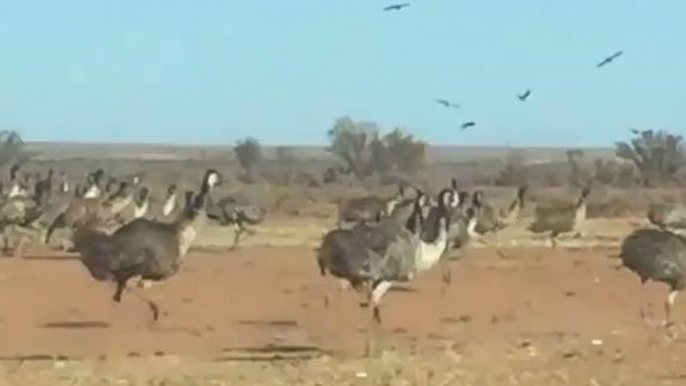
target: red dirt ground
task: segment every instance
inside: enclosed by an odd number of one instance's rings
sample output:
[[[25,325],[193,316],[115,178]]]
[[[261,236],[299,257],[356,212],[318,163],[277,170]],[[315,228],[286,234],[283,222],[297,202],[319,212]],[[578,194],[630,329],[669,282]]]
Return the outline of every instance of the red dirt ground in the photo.
[[[111,300],[113,286],[93,281],[78,261],[35,256],[22,259],[2,259],[0,267],[0,357],[46,354],[85,357],[166,354],[203,358],[216,358],[229,355],[231,349],[262,347],[266,345],[316,346],[343,356],[362,354],[367,312],[357,305],[363,297],[351,291],[336,297],[337,281],[319,276],[312,249],[301,247],[250,247],[231,253],[192,253],[185,271],[174,278],[142,292],[158,301],[165,315],[154,325],[146,306],[129,292],[122,303],[116,306]],[[383,306],[384,326],[377,348],[414,352],[450,348],[474,358],[472,365],[490,367],[518,356],[546,358],[544,363],[587,360],[588,372],[619,365],[652,373],[657,377],[681,378],[684,374],[683,343],[678,339],[667,343],[664,330],[652,330],[641,324],[638,312],[641,302],[652,301],[657,317],[662,317],[662,302],[667,291],[658,284],[640,285],[634,274],[614,268],[619,261],[607,257],[613,250],[552,251],[550,249],[508,249],[502,257],[492,250],[470,250],[462,261],[453,263],[453,285],[442,295],[439,272],[430,272],[407,285],[408,291],[390,291]],[[673,319],[686,321],[686,306],[678,300]],[[332,291],[332,305],[325,309],[322,292]],[[602,340],[602,344],[592,345],[594,339]]]

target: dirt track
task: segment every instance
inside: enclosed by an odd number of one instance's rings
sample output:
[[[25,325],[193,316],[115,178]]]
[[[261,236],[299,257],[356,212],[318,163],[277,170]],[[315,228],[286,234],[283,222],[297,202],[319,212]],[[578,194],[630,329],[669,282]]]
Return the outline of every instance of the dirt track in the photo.
[[[61,355],[78,358],[120,358],[167,354],[198,359],[215,359],[235,356],[237,349],[263,349],[268,345],[297,348],[310,347],[332,352],[336,356],[359,355],[362,351],[367,313],[357,305],[361,296],[351,292],[334,299],[329,309],[324,308],[322,292],[337,291],[336,281],[318,276],[311,247],[250,247],[228,254],[193,253],[183,274],[144,292],[159,303],[166,315],[154,326],[145,305],[129,293],[117,307],[110,300],[114,289],[108,284],[94,282],[76,260],[51,259],[39,256],[20,260],[0,260],[0,356]],[[647,329],[640,322],[637,309],[644,300],[655,304],[656,316],[661,317],[665,289],[656,284],[642,287],[632,274],[614,269],[618,261],[608,258],[613,250],[554,251],[539,248],[504,250],[502,256],[489,249],[471,250],[463,260],[453,264],[453,285],[442,295],[438,271],[429,273],[409,284],[406,290],[393,291],[385,298],[383,331],[377,348],[427,356],[449,350],[464,356],[464,364],[487,375],[498,369],[517,372],[575,366],[586,372],[600,371],[610,378],[624,371],[634,372],[649,379],[683,377],[684,360],[679,356],[684,344],[678,339],[667,345],[664,332]],[[686,307],[677,301],[674,317],[678,321],[686,320]]]

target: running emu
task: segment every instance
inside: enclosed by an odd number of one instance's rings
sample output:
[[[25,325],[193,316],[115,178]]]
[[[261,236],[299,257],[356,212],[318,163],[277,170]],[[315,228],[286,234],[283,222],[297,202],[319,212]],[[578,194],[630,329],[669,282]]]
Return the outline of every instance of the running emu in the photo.
[[[118,229],[110,236],[88,228],[79,228],[76,233],[74,242],[76,251],[80,253],[83,263],[97,281],[113,280],[116,284],[116,291],[113,298],[115,302],[120,302],[127,283],[131,278],[138,276],[147,281],[161,281],[170,277],[177,273],[189,248],[205,219],[205,209],[207,198],[213,187],[219,182],[220,176],[217,171],[211,169],[206,171],[199,194],[195,196],[190,206],[173,223],[162,223],[142,218],[135,219]],[[147,299],[143,299],[151,309],[154,321],[158,319],[159,309],[155,303]]]
[[[429,269],[437,263],[446,250],[450,220],[449,206],[453,198],[452,190],[447,189],[440,193],[438,203],[440,214],[434,218],[434,223],[426,224],[437,229],[436,236],[433,240],[427,241],[421,239],[421,226],[423,221],[410,221],[412,230],[390,217],[383,218],[377,223],[359,223],[351,229],[335,229],[326,234],[318,253],[317,259],[322,275],[326,275],[327,271],[336,278],[348,280],[354,288],[360,290],[366,287],[373,324],[381,324],[379,305],[381,299],[394,283],[409,281],[418,273]],[[421,207],[423,195],[417,197],[413,218],[421,217]],[[370,335],[368,330],[366,346],[369,354]]]
[[[684,272],[686,268],[686,239],[681,236],[668,231],[655,229],[638,229],[631,234],[622,242],[620,256],[624,266],[639,276],[642,284],[651,281],[666,283],[669,287],[669,292],[665,304],[665,318],[662,324],[668,327],[671,323],[670,314],[678,293],[686,287]],[[648,324],[647,318],[642,306],[641,313],[644,322]]]

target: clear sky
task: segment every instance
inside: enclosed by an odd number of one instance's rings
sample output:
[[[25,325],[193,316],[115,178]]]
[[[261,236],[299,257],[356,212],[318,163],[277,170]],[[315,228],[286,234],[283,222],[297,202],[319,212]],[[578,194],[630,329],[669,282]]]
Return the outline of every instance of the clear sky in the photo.
[[[358,120],[372,120],[387,128],[402,124],[430,143],[511,145],[607,146],[627,136],[629,127],[665,129],[686,134],[686,0],[417,0],[400,12],[381,12],[388,0],[213,0],[183,1],[157,0],[0,0],[0,128],[17,128],[27,140],[62,140],[229,144],[250,134],[267,144],[323,144],[335,118],[346,115]],[[618,49],[626,51],[623,57],[598,70],[595,64]],[[433,100],[442,97],[463,105],[460,110],[444,109]],[[467,119],[477,121],[477,126],[463,133],[458,126]],[[515,95],[530,87],[533,96],[524,104]]]

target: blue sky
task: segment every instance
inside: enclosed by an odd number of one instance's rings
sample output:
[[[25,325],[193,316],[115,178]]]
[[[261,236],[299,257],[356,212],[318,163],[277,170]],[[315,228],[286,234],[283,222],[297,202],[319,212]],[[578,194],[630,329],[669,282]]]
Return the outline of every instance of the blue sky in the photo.
[[[268,144],[323,144],[334,118],[346,115],[358,120],[375,120],[383,127],[404,126],[429,143],[510,145],[604,146],[627,136],[629,127],[665,129],[686,134],[686,0],[417,0],[401,12],[381,12],[390,2],[378,0],[303,0],[291,1],[237,0],[172,1],[154,0],[104,0],[20,1],[0,0],[0,128],[17,128],[27,140],[59,140],[229,144],[249,134]],[[621,48],[626,54],[601,70],[594,67],[597,62]],[[463,105],[459,110],[444,109],[432,100],[441,96]],[[534,94],[525,104],[518,101],[515,95],[530,87]],[[477,127],[463,132],[458,129],[461,121],[476,120]]]

